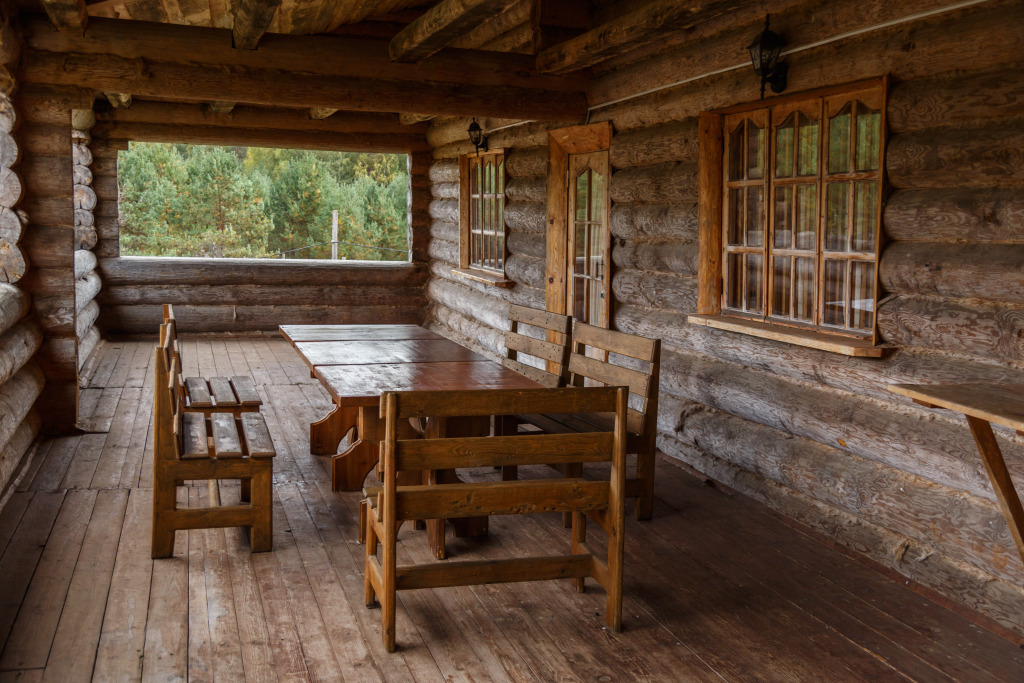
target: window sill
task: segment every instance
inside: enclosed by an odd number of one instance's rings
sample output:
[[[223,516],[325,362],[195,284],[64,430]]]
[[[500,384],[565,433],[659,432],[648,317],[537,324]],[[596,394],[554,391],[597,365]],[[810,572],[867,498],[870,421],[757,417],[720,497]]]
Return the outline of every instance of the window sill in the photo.
[[[463,268],[453,268],[452,273],[457,276],[493,286],[504,288],[510,288],[514,286],[515,282],[507,279],[501,275],[477,269]]]
[[[752,336],[855,357],[881,357],[894,347],[882,345],[874,345],[868,340],[862,340],[840,337],[812,331],[808,331],[718,315],[688,315],[686,319],[689,323]]]

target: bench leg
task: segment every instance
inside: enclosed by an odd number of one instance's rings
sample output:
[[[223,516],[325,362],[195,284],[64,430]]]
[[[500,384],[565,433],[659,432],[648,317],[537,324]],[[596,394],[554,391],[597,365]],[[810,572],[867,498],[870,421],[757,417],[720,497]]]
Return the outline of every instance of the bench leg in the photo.
[[[337,406],[324,418],[310,424],[310,450],[313,455],[331,455],[335,454],[341,441],[351,429],[356,427],[357,413],[356,409]]]
[[[364,601],[367,607],[372,607],[376,601],[376,596],[371,578],[371,574],[370,559],[376,556],[378,541],[376,531],[372,520],[369,513],[367,513],[364,520],[361,513],[361,523],[363,524],[360,533],[365,539],[364,593]]]
[[[177,489],[173,482],[163,481],[158,463],[154,477],[151,555],[153,559],[172,557],[174,551],[175,529],[170,524],[168,518],[176,508]]]
[[[273,511],[272,492],[272,468],[266,467],[254,473],[251,482],[253,524],[251,525],[250,540],[251,552],[263,552],[272,550],[273,544],[273,534],[272,515]]]

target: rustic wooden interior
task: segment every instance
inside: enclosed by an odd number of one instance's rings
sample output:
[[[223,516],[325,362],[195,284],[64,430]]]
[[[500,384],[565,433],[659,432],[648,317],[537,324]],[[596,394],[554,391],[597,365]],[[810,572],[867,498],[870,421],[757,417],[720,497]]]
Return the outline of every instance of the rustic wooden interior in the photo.
[[[95,678],[478,679],[876,678],[1017,680],[1024,669],[1024,542],[1006,493],[1024,487],[1024,435],[994,421],[981,452],[1002,451],[1006,466],[995,489],[963,415],[888,386],[939,383],[1024,384],[1024,5],[1020,0],[268,0],[2,0],[0,24],[0,576],[8,588],[0,602],[0,677]],[[661,340],[654,519],[627,522],[622,634],[600,630],[603,591],[575,594],[567,582],[404,591],[398,598],[398,628],[414,634],[393,656],[381,649],[378,615],[362,605],[362,547],[355,545],[358,493],[333,493],[325,459],[311,455],[307,425],[330,410],[330,400],[276,329],[281,324],[416,323],[492,360],[506,359],[510,304],[566,315],[566,210],[575,205],[558,182],[578,158],[607,149],[608,184],[603,211],[610,230],[607,310],[598,325]],[[722,315],[722,120],[757,103],[762,89],[746,50],[768,15],[784,41],[789,83],[766,107],[869,85],[882,93],[881,212],[874,325],[860,336],[830,337]],[[399,264],[122,257],[119,252],[117,156],[132,140],[404,153],[408,155],[410,259]],[[152,354],[164,304],[174,304],[189,371],[254,378],[275,444],[273,552],[253,554],[239,529],[181,532],[172,559],[150,560]],[[503,274],[468,269],[460,203],[474,117],[505,162]],[[564,530],[554,515],[519,533],[496,522],[490,541],[449,545],[470,560],[528,554]],[[415,563],[429,554],[420,533],[403,527],[398,555]],[[206,487],[189,486],[178,493],[204,503]]]

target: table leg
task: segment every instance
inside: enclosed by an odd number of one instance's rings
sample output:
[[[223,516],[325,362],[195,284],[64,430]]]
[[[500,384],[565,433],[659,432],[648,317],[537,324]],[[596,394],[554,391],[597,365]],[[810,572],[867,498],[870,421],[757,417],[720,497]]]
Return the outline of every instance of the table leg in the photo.
[[[379,458],[377,429],[378,421],[378,406],[358,407],[356,427],[359,438],[343,453],[335,455],[332,459],[332,489],[336,491],[361,491],[363,482]]]
[[[311,423],[310,428],[310,450],[313,455],[333,455],[337,453],[338,446],[347,433],[356,426],[356,409],[339,406],[335,406],[331,412],[321,420]]]
[[[967,420],[980,452],[984,464],[995,491],[1000,508],[1005,518],[1022,560],[1024,562],[1024,510],[989,422],[985,420],[966,415]]]

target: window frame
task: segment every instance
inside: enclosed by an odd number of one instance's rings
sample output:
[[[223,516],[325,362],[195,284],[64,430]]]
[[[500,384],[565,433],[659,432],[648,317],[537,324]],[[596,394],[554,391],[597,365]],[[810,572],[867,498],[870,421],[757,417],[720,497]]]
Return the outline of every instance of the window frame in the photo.
[[[506,192],[507,177],[505,163],[505,151],[503,147],[459,156],[459,267],[453,270],[454,274],[476,281],[501,287],[510,287],[515,284],[506,278],[505,271],[508,256],[507,241],[507,226],[505,222]],[[500,268],[491,268],[479,263],[474,263],[471,254],[471,239],[474,228],[472,224],[472,203],[474,199],[471,186],[473,169],[482,165],[489,159],[495,161],[496,167],[501,174],[500,186],[502,191],[493,193],[496,202],[500,202],[501,212],[500,258],[501,264]],[[481,225],[481,236],[484,229]],[[495,242],[499,238],[495,235]]]
[[[881,77],[837,86],[817,89],[702,113],[699,120],[699,175],[698,180],[700,253],[698,279],[698,315],[689,317],[690,322],[857,356],[881,356],[878,333],[877,306],[880,296],[878,269],[883,246],[882,217],[886,196],[885,151],[887,140],[886,112],[889,78]],[[853,182],[856,172],[831,174],[827,171],[828,122],[837,101],[866,100],[858,94],[874,98],[880,113],[879,165],[876,178],[878,193],[874,230],[874,306],[871,330],[860,332],[854,329],[821,324],[819,308],[825,285],[823,271],[826,208],[824,198],[829,178]],[[776,183],[775,170],[776,129],[802,105],[810,105],[815,99],[820,112],[818,136],[818,167],[815,181],[817,194],[814,260],[814,294],[812,322],[777,318],[772,310],[773,265],[776,187],[787,183]],[[762,309],[760,313],[739,311],[726,305],[725,258],[729,248],[725,234],[727,171],[726,118],[738,114],[762,113],[763,109],[767,150],[762,181],[764,189],[762,253]],[[780,117],[771,116],[776,111],[786,112]],[[849,302],[848,283],[845,301]]]

